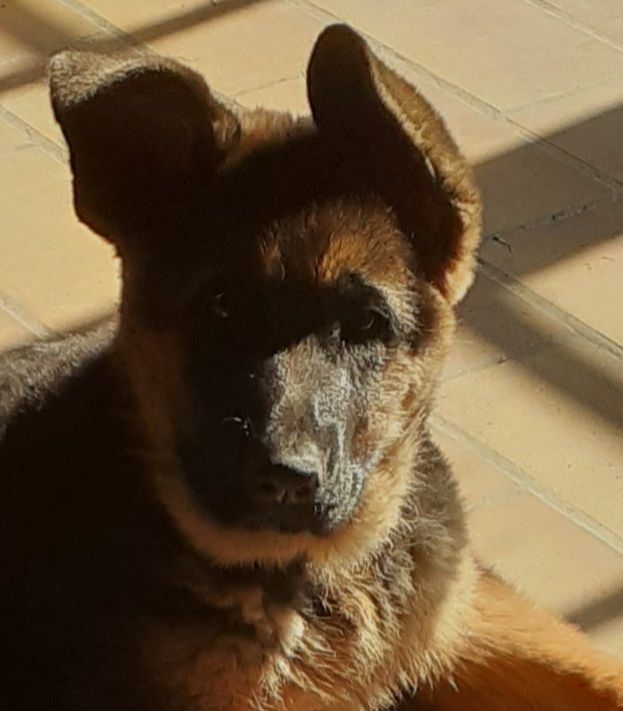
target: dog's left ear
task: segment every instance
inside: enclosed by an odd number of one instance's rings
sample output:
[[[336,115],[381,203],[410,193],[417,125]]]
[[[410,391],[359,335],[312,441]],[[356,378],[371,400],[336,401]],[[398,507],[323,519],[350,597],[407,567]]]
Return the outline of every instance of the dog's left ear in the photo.
[[[348,26],[334,25],[324,30],[316,42],[308,68],[308,94],[314,120],[319,129],[351,149],[364,170],[368,171],[376,192],[384,196],[395,211],[404,231],[412,237],[419,266],[426,278],[437,286],[451,303],[459,302],[472,281],[476,249],[480,239],[481,223],[480,197],[471,172],[440,117],[420,94],[373,54],[364,40]]]
[[[157,207],[184,197],[194,185],[204,183],[216,169],[239,134],[239,124],[234,114],[215,99],[199,75],[174,61],[139,53],[116,57],[67,50],[54,57],[49,64],[49,78],[53,109],[69,146],[74,182],[74,203],[79,218],[101,235],[123,248],[129,240],[134,240],[141,226],[152,217]]]

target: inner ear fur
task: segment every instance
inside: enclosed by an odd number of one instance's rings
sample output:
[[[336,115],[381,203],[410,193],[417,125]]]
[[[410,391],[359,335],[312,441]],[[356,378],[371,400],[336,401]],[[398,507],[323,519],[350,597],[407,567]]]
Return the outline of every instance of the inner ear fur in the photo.
[[[382,195],[394,209],[404,231],[412,237],[419,266],[426,278],[437,286],[451,303],[459,302],[471,283],[481,230],[481,202],[472,173],[439,115],[417,91],[376,57],[362,38],[346,25],[334,25],[325,29],[316,42],[309,64],[307,76],[309,100],[315,122],[319,129],[336,138],[341,145],[350,147],[364,169],[368,171],[376,191]]]
[[[113,57],[84,52],[66,51],[55,56],[49,64],[49,78],[53,110],[68,144],[74,181],[74,203],[79,218],[100,234],[113,241],[121,240],[128,225],[140,222],[153,207],[182,195],[195,182],[203,179],[218,167],[231,143],[238,139],[239,125],[234,114],[214,99],[202,77],[174,61],[147,54],[136,54]]]

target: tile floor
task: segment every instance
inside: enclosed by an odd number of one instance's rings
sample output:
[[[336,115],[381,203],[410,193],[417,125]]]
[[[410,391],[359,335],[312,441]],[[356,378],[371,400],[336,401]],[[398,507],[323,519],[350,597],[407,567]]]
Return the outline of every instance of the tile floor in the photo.
[[[179,58],[204,73],[213,87],[247,103],[305,112],[304,69],[311,44],[322,27],[339,19],[350,23],[366,34],[379,53],[425,92],[443,114],[475,167],[486,203],[486,224],[481,267],[476,285],[461,308],[461,328],[446,369],[434,423],[437,438],[453,462],[471,513],[473,541],[484,558],[540,603],[575,621],[602,647],[623,656],[623,86],[623,11],[620,0],[439,0],[202,0],[0,0],[0,347],[5,348],[94,319],[111,308],[118,292],[118,276],[110,249],[80,226],[72,213],[66,152],[50,111],[42,76],[46,57],[57,48],[74,44],[113,48],[137,41]]]

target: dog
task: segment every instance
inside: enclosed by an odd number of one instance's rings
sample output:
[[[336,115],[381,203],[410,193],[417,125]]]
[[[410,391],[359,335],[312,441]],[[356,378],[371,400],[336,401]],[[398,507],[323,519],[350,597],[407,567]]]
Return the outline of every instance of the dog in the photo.
[[[307,74],[311,118],[238,108],[216,98],[196,73],[174,61],[140,53],[112,57],[66,50],[50,61],[52,107],[69,146],[78,219],[115,246],[122,263],[122,297],[118,316],[96,328],[25,347],[2,356],[1,412],[2,706],[13,711],[130,710],[240,711],[473,710],[603,711],[623,708],[623,675],[617,663],[599,654],[572,627],[536,609],[475,560],[470,548],[461,500],[449,466],[431,438],[428,423],[438,374],[455,327],[454,309],[472,283],[482,208],[473,176],[440,117],[417,91],[375,56],[362,37],[344,25],[324,29],[313,49]]]

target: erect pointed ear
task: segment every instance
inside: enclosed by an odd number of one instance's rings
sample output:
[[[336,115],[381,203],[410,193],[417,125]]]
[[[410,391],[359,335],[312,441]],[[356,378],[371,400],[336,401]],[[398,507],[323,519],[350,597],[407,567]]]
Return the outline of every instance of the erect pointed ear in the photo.
[[[70,158],[74,179],[74,203],[79,218],[100,234],[113,241],[122,240],[129,225],[138,224],[153,207],[175,199],[216,169],[230,144],[238,138],[239,126],[236,117],[213,98],[202,78],[194,72],[173,61],[146,54],[136,54],[114,57],[67,50],[54,57],[49,64],[49,77],[53,110],[69,146]]]
[[[319,130],[335,137],[344,146],[351,149],[369,174],[376,191],[383,195],[394,209],[403,229],[412,237],[419,265],[425,277],[437,286],[451,303],[457,303],[472,282],[476,248],[480,239],[481,221],[480,199],[472,174],[440,117],[418,92],[376,57],[362,38],[346,25],[334,25],[325,29],[316,42],[308,68],[308,94],[313,116]]]

